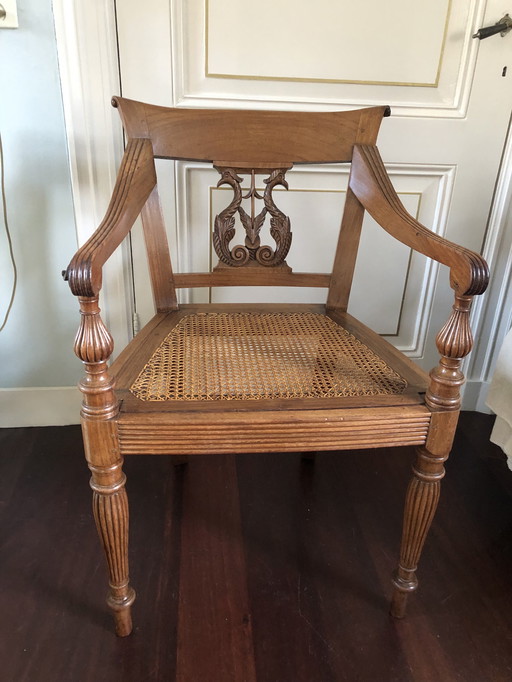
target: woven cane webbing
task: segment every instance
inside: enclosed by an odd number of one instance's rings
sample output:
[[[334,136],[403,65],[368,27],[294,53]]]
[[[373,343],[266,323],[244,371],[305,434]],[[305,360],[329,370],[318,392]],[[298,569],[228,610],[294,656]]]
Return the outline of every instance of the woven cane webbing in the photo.
[[[184,400],[213,400],[330,397],[394,394],[403,393],[407,382],[354,336],[325,316],[313,313],[202,313],[185,316],[156,350],[130,389],[138,399],[149,401]]]

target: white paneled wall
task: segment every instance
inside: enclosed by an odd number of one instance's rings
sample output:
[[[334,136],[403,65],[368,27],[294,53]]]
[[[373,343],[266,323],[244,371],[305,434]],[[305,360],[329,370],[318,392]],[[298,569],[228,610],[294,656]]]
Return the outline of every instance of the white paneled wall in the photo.
[[[384,3],[379,0],[370,0],[364,3],[324,0],[313,3],[287,0],[246,3],[230,0],[176,0],[172,3],[175,64],[174,75],[176,99],[194,106],[207,106],[216,101],[231,106],[243,106],[243,102],[273,102],[288,106],[307,103],[320,107],[345,105],[350,108],[364,104],[387,103],[404,115],[464,116],[469,99],[469,88],[477,56],[477,46],[471,39],[472,26],[482,21],[485,4],[483,0],[436,0],[429,2],[398,0]]]

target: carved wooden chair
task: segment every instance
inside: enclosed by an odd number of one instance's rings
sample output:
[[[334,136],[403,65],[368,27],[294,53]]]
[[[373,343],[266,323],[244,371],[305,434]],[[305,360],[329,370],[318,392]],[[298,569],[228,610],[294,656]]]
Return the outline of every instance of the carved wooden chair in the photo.
[[[132,628],[130,609],[136,595],[128,580],[128,505],[122,464],[124,455],[151,453],[178,455],[260,452],[341,450],[393,446],[417,446],[417,454],[406,498],[401,553],[393,583],[392,615],[404,617],[407,595],[417,588],[416,568],[438,501],[441,481],[457,423],[460,404],[461,360],[472,349],[469,315],[472,297],[485,291],[488,275],[483,258],[434,234],[408,214],[393,189],[375,144],[382,118],[390,113],[386,106],[331,113],[167,109],[116,97],[112,103],[119,108],[128,141],[106,217],[89,241],[74,256],[64,276],[80,302],[81,322],[74,349],[84,364],[82,424],[87,459],[92,475],[94,516],[107,559],[110,589],[107,601],[113,611],[118,635],[128,635]],[[453,312],[436,338],[441,360],[428,377],[400,352],[348,314],[347,309],[364,210],[392,236],[417,251],[448,266],[455,297]],[[233,188],[232,202],[216,217],[212,239],[220,263],[209,272],[173,274],[157,187],[154,158],[210,161],[220,174],[219,184]],[[292,238],[289,220],[275,204],[273,188],[287,185],[284,174],[296,163],[352,162],[349,183],[332,274],[294,273],[285,261]],[[141,213],[157,314],[109,367],[114,342],[100,318],[98,303],[104,263],[126,236]],[[178,305],[176,288],[248,285],[320,287],[327,289],[326,304]],[[266,188],[262,196],[251,188],[252,214],[242,208],[242,177],[264,173]],[[245,244],[232,246],[236,216],[246,230]],[[264,222],[269,222],[273,247],[259,241]],[[261,198],[261,211],[253,206]]]

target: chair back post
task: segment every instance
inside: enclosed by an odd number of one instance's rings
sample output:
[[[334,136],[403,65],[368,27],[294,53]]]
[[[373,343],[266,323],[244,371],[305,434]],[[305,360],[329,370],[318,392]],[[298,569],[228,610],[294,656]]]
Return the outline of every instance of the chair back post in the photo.
[[[144,238],[148,259],[150,277],[155,308],[158,313],[172,311],[178,308],[175,284],[168,242],[158,189],[158,183],[153,189],[142,209],[141,214]],[[112,104],[115,108],[119,108],[122,123],[129,138],[140,138],[151,139],[142,103],[118,97],[112,97]]]
[[[165,225],[157,186],[156,184],[141,212],[144,238],[148,259],[151,283],[155,308],[158,313],[169,312],[178,308],[175,283]]]
[[[365,210],[351,189],[350,176],[345,203],[334,261],[331,281],[327,299],[327,309],[345,312],[348,307],[359,245],[362,226]],[[354,144],[375,144],[383,117],[390,116],[390,107],[373,107],[361,110],[361,119]]]

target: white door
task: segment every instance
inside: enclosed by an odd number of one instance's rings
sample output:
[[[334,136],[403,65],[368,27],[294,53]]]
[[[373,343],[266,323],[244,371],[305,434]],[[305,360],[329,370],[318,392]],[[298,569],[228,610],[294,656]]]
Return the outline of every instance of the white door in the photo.
[[[140,15],[140,3],[128,0],[116,3],[122,96],[173,106],[321,110],[347,109],[376,104],[390,104],[393,116],[383,121],[378,146],[403,203],[419,220],[443,236],[478,251],[482,250],[512,106],[512,68],[506,73],[512,52],[512,35],[479,41],[471,37],[478,27],[496,23],[508,8],[494,0],[412,0],[354,2],[325,0],[260,0],[257,4],[235,0],[148,0]],[[436,268],[391,239],[367,219],[350,310],[428,369],[438,362],[434,337],[448,316],[453,298],[445,268]],[[295,242],[303,247],[291,251],[288,261],[294,270],[329,271],[347,182],[347,169],[335,167],[297,167],[288,174],[290,191],[280,193],[281,208],[291,216]],[[165,207],[171,246],[180,245],[181,258],[173,263],[176,270],[208,270],[212,260],[208,231],[214,217],[226,204],[227,191],[215,188],[219,175],[201,164],[181,162],[161,172],[160,182],[175,189],[176,209],[171,202]],[[133,235],[134,282],[137,310],[144,324],[153,313],[141,236]],[[234,300],[237,291],[215,291],[216,300]],[[276,300],[275,292],[252,292],[259,300]],[[212,294],[198,290],[190,295],[203,298]],[[304,295],[295,290],[287,295],[299,300]],[[304,300],[319,300],[321,289]],[[318,228],[308,243],[312,221]]]

